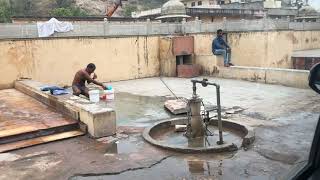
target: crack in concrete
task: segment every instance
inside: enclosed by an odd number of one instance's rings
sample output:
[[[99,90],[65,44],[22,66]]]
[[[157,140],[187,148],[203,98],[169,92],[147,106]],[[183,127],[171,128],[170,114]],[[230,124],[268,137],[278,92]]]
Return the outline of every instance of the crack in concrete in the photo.
[[[261,149],[257,151],[259,154],[267,159],[274,161],[276,161],[287,164],[292,165],[296,163],[299,159],[299,156],[294,154],[289,154],[277,152],[269,149]]]
[[[126,172],[139,170],[152,168],[154,166],[159,164],[165,160],[173,156],[171,155],[164,157],[152,164],[148,166],[137,167],[135,168],[130,168],[117,172],[101,173],[92,173],[80,174],[76,174],[68,178],[68,180],[72,180],[74,178],[78,177],[82,177],[99,176],[116,175],[118,175]]]

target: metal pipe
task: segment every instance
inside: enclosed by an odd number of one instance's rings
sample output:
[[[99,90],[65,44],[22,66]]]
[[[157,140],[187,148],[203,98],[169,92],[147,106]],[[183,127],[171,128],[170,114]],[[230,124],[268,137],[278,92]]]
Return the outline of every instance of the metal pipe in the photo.
[[[193,96],[191,97],[196,98],[197,98],[196,89],[196,85],[197,81],[196,83],[193,79],[192,81],[193,85]]]
[[[223,140],[223,131],[222,126],[221,113],[221,109],[220,92],[220,85],[219,85],[215,83],[211,83],[206,79],[201,80],[203,81],[195,80],[191,80],[191,81],[193,84],[193,97],[195,98],[197,97],[196,92],[196,83],[198,83],[202,84],[203,87],[206,87],[207,85],[211,85],[216,87],[217,102],[218,114],[218,121],[219,137],[219,141],[217,143],[218,145],[222,145],[224,143]]]
[[[216,86],[217,99],[218,113],[218,120],[219,136],[219,141],[217,143],[218,145],[222,145],[223,143],[222,125],[221,115],[221,111],[220,96],[220,86],[218,86],[220,85]]]

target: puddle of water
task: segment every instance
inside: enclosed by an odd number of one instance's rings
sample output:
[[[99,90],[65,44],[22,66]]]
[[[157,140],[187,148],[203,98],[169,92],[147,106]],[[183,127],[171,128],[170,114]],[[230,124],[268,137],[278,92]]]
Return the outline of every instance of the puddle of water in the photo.
[[[85,179],[92,180],[104,179],[113,180],[117,180],[128,179],[129,176],[131,180],[151,179],[154,180],[164,180],[183,179],[187,178],[188,179],[193,175],[204,176],[208,177],[211,172],[210,165],[209,166],[203,161],[192,161],[180,160],[175,158],[171,158],[163,161],[162,163],[151,168],[134,171],[130,171],[117,175],[108,175],[96,176],[82,177],[80,176],[71,178],[74,180],[81,180]]]
[[[128,179],[133,180],[149,179],[156,180],[193,179],[230,179],[245,180],[249,179],[258,180],[267,180],[274,179],[267,175],[261,175],[255,176],[246,174],[244,169],[238,168],[234,169],[230,167],[230,163],[234,164],[234,162],[226,162],[223,160],[208,161],[204,159],[182,159],[173,157],[164,160],[159,164],[155,165],[150,168],[132,171],[127,171],[123,173],[115,175],[103,175],[91,176],[83,177],[79,176],[71,178],[73,180],[96,180],[101,179],[116,180]]]
[[[117,118],[117,125],[124,126],[137,126],[144,127],[154,123],[162,119],[169,118],[173,116],[169,112],[164,109],[164,103],[166,99],[165,97],[154,97],[140,96],[134,95],[127,93],[115,93],[115,101],[100,101],[99,104],[108,107],[114,108],[116,112]]]
[[[166,130],[162,130],[154,136],[153,136],[156,140],[166,144],[178,146],[189,147],[208,147],[217,146],[217,141],[219,140],[218,129],[214,126],[209,126],[208,128],[211,133],[213,133],[213,136],[202,137],[198,138],[190,138],[185,137],[183,132],[175,132],[173,128],[169,128]],[[241,136],[239,133],[230,131],[226,129],[225,129],[223,133],[223,138],[224,142],[229,143],[233,143],[240,147],[242,140]]]
[[[107,146],[107,148],[105,154],[126,154],[138,152],[140,148],[141,140],[142,142],[141,138],[139,141],[137,138],[133,136],[132,136],[128,138],[130,139],[125,139],[116,141]]]

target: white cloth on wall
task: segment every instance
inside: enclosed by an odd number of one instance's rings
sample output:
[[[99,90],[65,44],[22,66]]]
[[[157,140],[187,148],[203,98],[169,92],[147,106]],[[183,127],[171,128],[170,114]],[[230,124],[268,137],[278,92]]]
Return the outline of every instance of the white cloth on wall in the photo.
[[[61,22],[54,18],[51,18],[49,21],[45,22],[38,22],[37,24],[38,32],[38,36],[41,37],[47,37],[51,36],[55,32],[68,32],[73,30],[73,26],[72,23],[68,22]]]

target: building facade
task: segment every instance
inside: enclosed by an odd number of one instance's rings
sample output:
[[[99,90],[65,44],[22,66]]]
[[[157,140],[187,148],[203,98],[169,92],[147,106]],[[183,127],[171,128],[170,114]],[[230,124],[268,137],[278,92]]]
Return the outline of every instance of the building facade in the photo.
[[[215,7],[219,8],[219,4],[220,5],[231,3],[231,0],[181,0],[181,2],[183,2],[185,6],[189,8],[194,7]]]
[[[265,18],[272,19],[286,20],[290,19],[292,21],[297,17],[298,13],[298,9],[295,7],[282,7],[282,1],[276,0],[213,0],[180,0],[185,6],[187,15],[192,16],[187,20],[193,20],[197,18],[205,22],[217,22],[222,21],[225,17],[229,20],[237,20],[246,19],[248,20]],[[151,10],[133,13],[135,18],[142,17],[147,17],[151,19],[161,15],[160,9]]]

